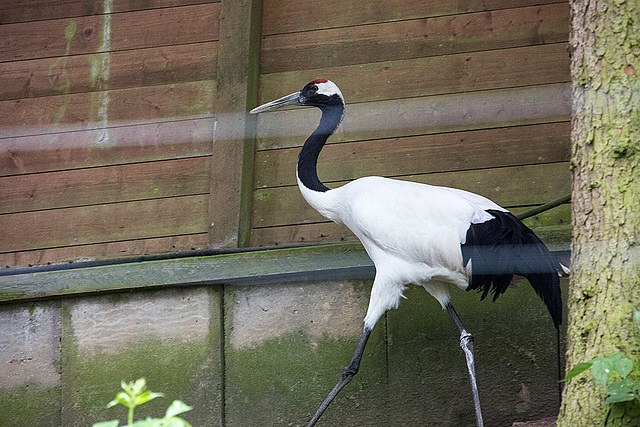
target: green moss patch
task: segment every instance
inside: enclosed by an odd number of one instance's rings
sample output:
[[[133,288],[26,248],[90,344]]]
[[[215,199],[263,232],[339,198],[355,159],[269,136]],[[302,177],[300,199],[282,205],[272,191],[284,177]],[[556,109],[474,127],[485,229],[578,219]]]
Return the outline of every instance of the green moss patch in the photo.
[[[0,426],[60,426],[60,412],[61,400],[60,389],[56,387],[52,388],[42,388],[32,385],[25,385],[27,386],[11,389],[4,389],[0,390]]]

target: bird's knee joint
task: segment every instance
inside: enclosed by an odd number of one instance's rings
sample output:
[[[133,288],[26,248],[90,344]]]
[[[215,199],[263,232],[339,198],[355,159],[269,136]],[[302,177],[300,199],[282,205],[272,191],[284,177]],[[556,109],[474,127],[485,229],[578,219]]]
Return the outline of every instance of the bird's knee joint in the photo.
[[[342,376],[344,378],[351,378],[357,374],[359,367],[357,366],[348,365],[343,369]]]
[[[472,334],[467,331],[464,331],[460,336],[460,346],[464,348],[470,345],[473,345],[474,339],[472,335]]]

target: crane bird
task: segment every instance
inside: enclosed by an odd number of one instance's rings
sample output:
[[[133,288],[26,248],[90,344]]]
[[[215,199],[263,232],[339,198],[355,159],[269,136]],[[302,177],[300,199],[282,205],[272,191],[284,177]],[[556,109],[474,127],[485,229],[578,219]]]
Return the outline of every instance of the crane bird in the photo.
[[[483,423],[476,379],[472,336],[465,327],[453,307],[450,297],[450,287],[455,286],[464,290],[479,290],[483,299],[492,291],[495,299],[506,290],[515,274],[526,277],[546,305],[557,330],[561,322],[562,306],[559,276],[569,271],[550,252],[537,236],[510,212],[485,197],[462,190],[373,176],[356,179],[338,188],[330,189],[318,179],[317,162],[320,151],[342,121],[345,109],[344,99],[339,87],[329,80],[319,79],[310,82],[301,90],[255,108],[249,112],[255,114],[291,105],[318,107],[322,113],[319,125],[303,145],[297,161],[297,183],[304,199],[324,217],[345,225],[358,237],[375,266],[376,272],[362,334],[352,360],[343,370],[339,380],[310,421],[308,427],[313,426],[336,396],[358,372],[364,349],[374,326],[384,312],[397,307],[407,284],[422,285],[451,316],[460,333],[460,345],[465,355],[472,389],[477,425],[481,427]]]

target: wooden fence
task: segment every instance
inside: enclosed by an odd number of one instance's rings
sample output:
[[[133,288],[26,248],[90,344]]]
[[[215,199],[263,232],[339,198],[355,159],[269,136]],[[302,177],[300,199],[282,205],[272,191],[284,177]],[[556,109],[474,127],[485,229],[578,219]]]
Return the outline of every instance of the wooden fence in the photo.
[[[527,2],[495,1],[485,4],[448,2],[388,2],[383,6],[375,2],[326,2],[311,6],[308,2],[282,1],[265,2],[260,68],[260,103],[292,92],[314,78],[328,78],[339,84],[348,104],[343,124],[321,155],[319,169],[320,178],[336,186],[365,175],[380,175],[462,188],[482,194],[515,211],[556,198],[569,192],[568,147],[570,103],[567,42],[569,10],[566,2]],[[355,239],[347,229],[326,221],[306,205],[296,188],[294,167],[297,151],[317,123],[316,111],[297,110],[286,113],[261,114],[257,130],[251,244],[268,246],[296,242],[332,242]],[[543,225],[552,225],[569,220],[566,209],[549,221]]]
[[[381,8],[377,3],[327,2],[312,6],[306,2],[273,0],[260,5],[240,3],[221,20],[222,3],[185,0],[169,2],[155,1],[142,8],[138,2],[51,2],[34,8],[27,2],[13,0],[0,7],[0,69],[4,83],[0,89],[0,221],[0,263],[11,267],[216,247],[265,246],[354,240],[349,230],[326,221],[306,206],[295,187],[294,166],[298,148],[313,128],[318,113],[306,109],[261,115],[255,140],[252,120],[244,115],[248,107],[294,91],[315,77],[331,78],[340,85],[348,103],[346,120],[321,157],[320,174],[331,186],[372,174],[459,187],[478,192],[517,212],[568,193],[569,77],[567,43],[569,13],[566,1],[500,1],[462,6],[453,1],[406,3],[402,0]],[[529,226],[552,226],[569,221],[566,206]]]
[[[2,226],[0,254],[2,265],[21,266],[82,259],[106,258],[143,253],[169,252],[207,246],[207,221],[217,76],[220,3],[190,1],[156,2],[140,11],[140,1],[106,2],[49,2],[33,8],[28,1],[9,1],[0,6],[0,71],[3,83],[0,93],[0,210]]]

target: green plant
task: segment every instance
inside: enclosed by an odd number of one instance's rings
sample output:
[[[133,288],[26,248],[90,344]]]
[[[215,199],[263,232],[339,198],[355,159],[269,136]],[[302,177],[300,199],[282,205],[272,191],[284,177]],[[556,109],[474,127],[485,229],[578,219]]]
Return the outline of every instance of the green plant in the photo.
[[[640,403],[640,382],[633,381],[627,377],[633,369],[633,361],[625,357],[622,352],[620,352],[604,357],[598,357],[585,362],[579,363],[570,370],[562,381],[563,382],[575,377],[587,370],[590,369],[595,380],[607,387],[607,392],[608,396],[604,404],[608,404],[631,401],[637,399]],[[633,316],[640,327],[640,312],[636,311]]]
[[[146,382],[144,378],[140,378],[134,382],[126,383],[122,381],[121,386],[124,391],[118,393],[115,399],[107,404],[107,409],[120,403],[128,408],[128,422],[127,427],[191,427],[188,422],[176,416],[192,409],[193,408],[178,400],[174,400],[167,410],[163,418],[153,418],[149,417],[144,420],[133,422],[134,408],[140,405],[156,398],[165,396],[161,393],[157,393],[146,390]],[[96,423],[91,427],[119,427],[119,420],[112,420],[103,422]]]

